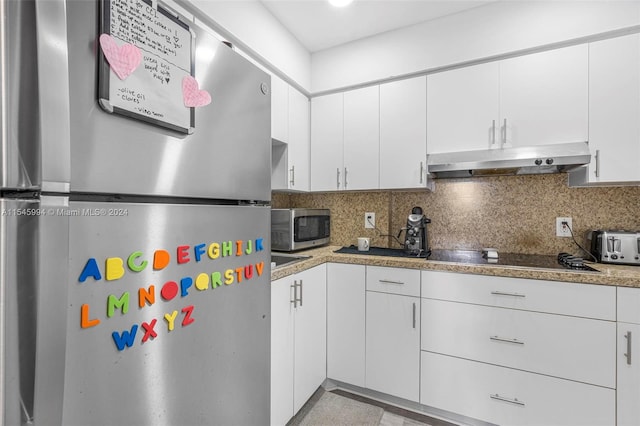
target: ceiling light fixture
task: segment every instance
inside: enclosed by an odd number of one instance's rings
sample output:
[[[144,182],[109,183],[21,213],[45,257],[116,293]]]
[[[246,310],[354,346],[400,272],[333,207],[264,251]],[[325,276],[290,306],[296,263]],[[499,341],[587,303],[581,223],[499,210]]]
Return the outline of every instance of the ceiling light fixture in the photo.
[[[328,0],[331,5],[337,7],[344,7],[350,4],[354,0]]]

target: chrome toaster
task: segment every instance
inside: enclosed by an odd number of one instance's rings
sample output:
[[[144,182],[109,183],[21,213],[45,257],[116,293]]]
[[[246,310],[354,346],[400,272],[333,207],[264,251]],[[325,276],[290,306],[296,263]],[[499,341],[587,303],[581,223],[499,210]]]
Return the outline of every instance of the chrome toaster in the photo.
[[[598,262],[619,264],[640,265],[640,231],[629,231],[595,230],[587,232],[587,239],[590,251],[596,258]]]

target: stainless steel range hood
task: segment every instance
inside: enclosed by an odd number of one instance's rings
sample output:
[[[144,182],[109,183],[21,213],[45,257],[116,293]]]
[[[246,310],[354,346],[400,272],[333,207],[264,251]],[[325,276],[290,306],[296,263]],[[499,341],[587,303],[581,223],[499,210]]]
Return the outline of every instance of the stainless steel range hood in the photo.
[[[536,174],[566,172],[591,162],[591,156],[587,142],[558,144],[471,151],[431,154],[427,158],[429,175],[433,178],[454,178],[482,176]]]

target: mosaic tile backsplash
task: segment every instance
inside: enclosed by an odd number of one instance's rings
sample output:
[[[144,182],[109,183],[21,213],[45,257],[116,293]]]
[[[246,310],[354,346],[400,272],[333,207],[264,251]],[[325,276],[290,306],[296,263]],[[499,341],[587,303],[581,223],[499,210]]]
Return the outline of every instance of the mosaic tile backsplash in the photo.
[[[585,233],[591,229],[613,229],[640,230],[640,186],[572,188],[567,186],[567,174],[492,177],[467,179],[446,179],[436,180],[435,192],[419,191],[387,191],[292,194],[274,193],[271,201],[274,208],[305,207],[330,209],[332,214],[331,245],[355,245],[358,237],[371,237],[371,246],[400,247],[394,238],[405,224],[407,216],[414,206],[420,206],[431,221],[428,230],[430,247],[437,249],[480,249],[484,247],[493,247],[503,252],[535,254],[556,254],[562,251],[579,253],[571,238],[555,237],[555,217],[572,217],[574,235],[580,244],[585,244]],[[364,212],[376,212],[376,229],[364,229]]]

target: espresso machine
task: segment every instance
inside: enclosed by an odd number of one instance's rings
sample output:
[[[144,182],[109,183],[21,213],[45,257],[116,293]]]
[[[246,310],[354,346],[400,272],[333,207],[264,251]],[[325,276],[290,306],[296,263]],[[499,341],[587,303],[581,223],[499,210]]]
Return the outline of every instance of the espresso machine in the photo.
[[[404,250],[407,254],[419,257],[428,257],[431,252],[428,245],[428,238],[426,225],[432,221],[425,217],[421,207],[413,207],[411,213],[408,217],[405,233]]]

